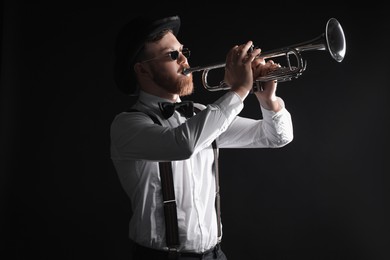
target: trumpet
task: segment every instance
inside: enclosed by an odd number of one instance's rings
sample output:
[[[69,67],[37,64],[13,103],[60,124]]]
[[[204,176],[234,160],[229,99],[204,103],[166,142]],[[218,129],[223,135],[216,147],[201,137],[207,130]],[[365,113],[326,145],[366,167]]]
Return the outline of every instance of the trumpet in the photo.
[[[264,76],[258,78],[254,80],[254,85],[253,90],[257,91],[262,82],[273,81],[284,82],[300,77],[306,69],[306,60],[303,59],[301,52],[315,50],[328,51],[333,59],[338,62],[342,62],[346,53],[346,41],[343,29],[338,20],[334,18],[330,18],[326,23],[325,32],[313,39],[303,42],[274,50],[263,52],[256,57],[257,58],[269,59],[286,56],[287,66],[282,66],[277,69],[272,71]],[[210,91],[217,91],[230,89],[230,87],[222,81],[220,84],[215,86],[209,85],[207,80],[209,71],[212,70],[225,67],[227,63],[216,63],[205,66],[199,66],[186,69],[183,72],[184,75],[195,72],[203,71],[202,76],[202,83],[205,88]],[[291,56],[295,57],[295,63],[292,63],[290,58]]]

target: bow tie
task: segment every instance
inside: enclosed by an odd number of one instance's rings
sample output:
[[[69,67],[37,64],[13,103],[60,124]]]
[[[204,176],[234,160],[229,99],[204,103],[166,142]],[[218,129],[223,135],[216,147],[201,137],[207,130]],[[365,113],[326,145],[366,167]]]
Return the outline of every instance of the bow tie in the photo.
[[[162,113],[165,118],[166,119],[170,118],[173,114],[176,109],[180,113],[187,118],[193,116],[194,109],[193,108],[193,102],[191,101],[183,101],[181,102],[174,103],[168,102],[160,102],[159,105],[160,109]]]

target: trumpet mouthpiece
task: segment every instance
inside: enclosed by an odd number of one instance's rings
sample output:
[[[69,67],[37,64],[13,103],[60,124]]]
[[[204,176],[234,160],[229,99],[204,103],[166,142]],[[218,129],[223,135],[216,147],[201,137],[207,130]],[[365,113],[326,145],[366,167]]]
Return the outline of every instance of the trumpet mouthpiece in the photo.
[[[191,71],[189,71],[189,68],[184,68],[182,72],[183,75],[187,75],[191,73]]]

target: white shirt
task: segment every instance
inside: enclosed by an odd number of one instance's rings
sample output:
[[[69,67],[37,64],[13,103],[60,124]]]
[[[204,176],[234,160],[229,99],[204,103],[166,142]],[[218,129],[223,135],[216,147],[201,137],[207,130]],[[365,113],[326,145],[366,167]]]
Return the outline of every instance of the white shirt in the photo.
[[[180,251],[203,252],[218,244],[217,229],[217,222],[215,206],[215,174],[213,170],[214,153],[211,144],[216,139],[218,148],[271,148],[282,147],[293,140],[293,131],[290,113],[285,109],[283,100],[278,98],[283,107],[278,113],[261,108],[263,119],[259,120],[244,118],[238,116],[244,105],[242,99],[235,93],[229,91],[212,104],[206,106],[195,104],[203,110],[187,120],[176,111],[173,116],[167,120],[163,119],[157,102],[166,102],[167,100],[140,91],[139,98],[133,108],[156,116],[163,126],[154,123],[146,113],[134,112],[123,112],[117,115],[111,124],[111,157],[122,185],[130,199],[133,213],[129,226],[129,237],[137,243],[151,248],[166,249],[163,203],[159,172],[158,161],[172,161],[173,175],[177,208],[180,246]]]

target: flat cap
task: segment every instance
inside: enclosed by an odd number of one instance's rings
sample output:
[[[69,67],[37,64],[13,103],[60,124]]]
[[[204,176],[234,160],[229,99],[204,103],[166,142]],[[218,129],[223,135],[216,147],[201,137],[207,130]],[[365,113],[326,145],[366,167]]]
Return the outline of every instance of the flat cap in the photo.
[[[148,14],[146,15],[141,15],[130,21],[120,30],[116,40],[115,47],[114,79],[117,86],[122,92],[128,95],[137,95],[136,79],[133,67],[136,61],[137,56],[144,45],[147,38],[151,37],[166,29],[171,29],[176,37],[180,28],[180,17],[176,15],[171,16],[167,16],[152,14]]]

